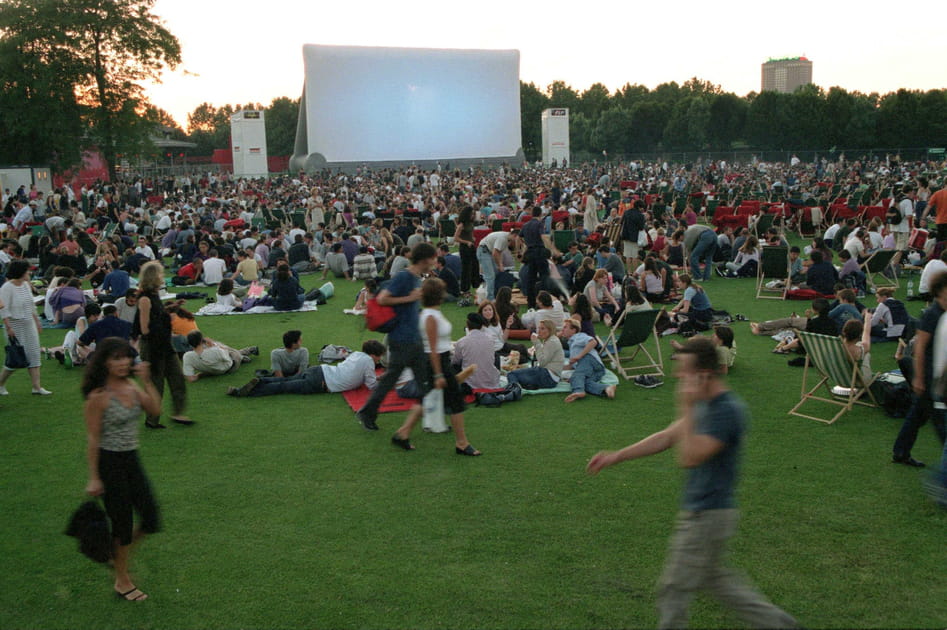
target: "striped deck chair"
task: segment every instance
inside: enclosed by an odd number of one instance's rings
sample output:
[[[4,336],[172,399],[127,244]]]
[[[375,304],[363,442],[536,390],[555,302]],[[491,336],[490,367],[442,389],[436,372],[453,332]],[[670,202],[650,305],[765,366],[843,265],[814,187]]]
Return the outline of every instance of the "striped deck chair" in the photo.
[[[874,377],[866,383],[857,364],[851,360],[839,337],[816,334],[803,331],[799,333],[801,341],[807,353],[803,375],[800,401],[790,410],[789,414],[831,424],[844,414],[853,408],[855,404],[871,407],[879,406],[870,389]],[[803,413],[799,411],[803,405],[812,400],[819,401],[842,407],[831,419],[827,419]],[[819,379],[815,386],[807,390],[810,366]],[[829,396],[820,396],[818,390],[824,386]],[[870,403],[860,399],[866,395],[871,399]]]
[[[758,266],[757,289],[756,298],[785,299],[790,286],[790,273],[789,248],[785,246],[766,246],[761,249],[760,262]],[[766,287],[767,280],[779,280],[783,285],[775,289]]]
[[[890,287],[899,288],[899,282],[892,269],[890,278],[884,275],[883,272],[888,269],[894,256],[897,254],[897,250],[877,250],[867,259],[861,265],[861,269],[865,274],[867,283],[869,287],[876,290],[881,287]]]
[[[613,370],[627,380],[637,375],[664,375],[662,356],[659,337],[654,326],[661,311],[655,309],[632,312],[623,311],[617,319],[604,340],[598,339],[600,345],[610,361]],[[641,352],[647,362],[630,365],[638,356]],[[635,349],[632,353],[623,354],[622,349]],[[654,346],[651,350],[647,347],[653,339]]]

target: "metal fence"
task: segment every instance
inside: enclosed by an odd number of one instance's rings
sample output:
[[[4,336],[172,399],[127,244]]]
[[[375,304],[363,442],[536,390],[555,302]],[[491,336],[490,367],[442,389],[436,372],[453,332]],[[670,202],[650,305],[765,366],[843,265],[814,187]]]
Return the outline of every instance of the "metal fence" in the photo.
[[[600,152],[572,152],[572,163],[577,165],[590,162],[603,163],[627,163],[631,161],[643,161],[647,163],[694,164],[699,160],[703,162],[724,160],[729,164],[742,164],[751,163],[754,159],[765,162],[781,162],[788,163],[794,156],[806,163],[811,163],[818,159],[825,158],[830,161],[837,161],[843,154],[847,161],[883,159],[887,156],[900,156],[902,161],[921,161],[931,159],[944,160],[943,153],[931,154],[929,147],[917,148],[896,147],[892,148],[813,150],[768,150],[760,151],[745,149],[724,151],[658,152],[647,152],[605,156]]]

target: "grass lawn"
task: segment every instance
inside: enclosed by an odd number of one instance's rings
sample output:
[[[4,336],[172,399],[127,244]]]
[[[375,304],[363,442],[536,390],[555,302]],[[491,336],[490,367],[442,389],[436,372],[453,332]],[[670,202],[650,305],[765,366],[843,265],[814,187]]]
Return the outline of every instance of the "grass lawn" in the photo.
[[[657,620],[654,594],[684,479],[670,452],[586,477],[584,464],[598,449],[622,447],[666,425],[674,415],[674,379],[651,391],[623,381],[615,401],[588,399],[566,406],[559,396],[534,396],[498,409],[471,408],[466,415],[470,440],[485,453],[481,458],[456,457],[451,436],[415,433],[416,452],[397,451],[387,440],[404,415],[381,415],[379,432],[363,431],[340,395],[235,399],[223,395],[227,386],[245,383],[254,368],[268,367],[267,353],[287,329],[299,328],[313,357],[326,342],[358,347],[371,336],[359,319],[340,312],[354,303],[356,284],[336,281],[336,296],[316,313],[199,318],[202,331],[233,346],[260,345],[263,355],[233,376],[210,378],[189,386],[189,412],[198,425],[142,432],[141,454],[162,508],[164,531],[146,540],[132,561],[137,582],[152,598],[136,605],[112,597],[109,573],[76,553],[75,541],[62,535],[69,514],[83,499],[86,470],[78,371],[45,362],[42,383],[56,395],[32,398],[25,372],[10,378],[10,396],[0,399],[0,440],[3,450],[0,538],[7,568],[0,575],[0,628],[251,628],[264,627],[427,628],[582,628],[653,627]],[[947,586],[942,578],[945,515],[925,498],[919,486],[924,472],[889,462],[899,422],[876,409],[858,408],[830,426],[786,414],[799,397],[802,369],[786,366],[786,357],[771,354],[772,340],[750,336],[748,323],[736,322],[739,357],[728,382],[748,402],[752,413],[740,493],[742,524],[732,544],[732,559],[766,595],[809,627],[942,627],[947,619]],[[759,321],[806,309],[807,303],[754,299],[754,281],[714,279],[706,287],[714,305]],[[714,602],[700,597],[692,608],[692,627],[732,626],[737,620]],[[941,451],[931,430],[924,428],[913,454],[932,465]],[[876,370],[893,369],[894,344],[876,345],[872,354]],[[446,305],[456,336],[468,309]],[[50,330],[42,334],[43,345],[59,345],[64,331]],[[319,286],[315,276],[302,277],[305,288]],[[668,338],[661,339],[670,371]]]

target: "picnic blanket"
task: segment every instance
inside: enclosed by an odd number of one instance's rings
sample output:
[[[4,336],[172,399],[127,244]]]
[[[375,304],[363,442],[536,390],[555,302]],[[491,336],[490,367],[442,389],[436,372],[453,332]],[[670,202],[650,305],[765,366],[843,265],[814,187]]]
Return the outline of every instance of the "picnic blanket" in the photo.
[[[194,313],[195,316],[228,315],[263,314],[264,313],[290,313],[316,311],[318,310],[316,301],[303,302],[303,306],[298,309],[277,311],[273,306],[255,306],[245,311],[223,310],[217,303],[207,304]]]
[[[383,400],[378,413],[401,412],[408,411],[417,401],[413,399],[408,399],[398,396],[396,390],[392,389]],[[342,392],[343,396],[353,411],[357,411],[363,407],[371,394],[371,390],[363,385],[358,389]],[[562,379],[555,388],[535,390],[522,390],[524,395],[563,393],[567,394],[572,391],[567,380]],[[607,386],[620,384],[619,378],[611,371],[606,369],[605,374],[600,382]],[[472,394],[465,399],[468,404],[473,404],[476,399]],[[506,387],[506,381],[505,377],[501,377],[501,386]],[[476,393],[491,391],[502,391],[500,390],[475,390]],[[565,371],[564,375],[570,375],[572,371]]]
[[[567,394],[571,393],[571,388],[566,377],[571,375],[571,371],[568,370],[563,372],[563,379],[559,381],[556,387],[543,389],[532,390],[522,389],[523,395],[535,395],[544,394],[563,393]],[[600,382],[606,386],[619,385],[619,378],[610,370],[606,369],[603,377]]]

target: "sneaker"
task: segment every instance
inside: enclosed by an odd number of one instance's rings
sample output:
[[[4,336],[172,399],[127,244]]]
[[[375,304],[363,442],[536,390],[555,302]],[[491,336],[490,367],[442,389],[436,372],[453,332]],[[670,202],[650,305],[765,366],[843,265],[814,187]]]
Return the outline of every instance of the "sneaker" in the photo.
[[[35,395],[45,396],[52,395],[52,392],[41,387],[40,388],[32,390],[32,394]]]
[[[252,346],[249,348],[249,352],[251,355],[258,356],[260,354],[258,346]]]
[[[356,417],[357,421],[361,424],[364,429],[371,431],[375,431],[379,430],[374,418],[372,418],[360,412],[356,412]]]
[[[229,386],[226,391],[226,395],[234,397],[238,397],[239,395],[239,390],[237,387]]]
[[[664,384],[657,378],[651,375],[640,375],[634,378],[634,382],[635,384],[644,388],[655,388]]]
[[[259,383],[259,378],[252,378],[244,385],[240,387],[234,395],[238,397],[247,397]]]
[[[6,387],[4,386],[0,386],[0,396],[5,396],[9,395],[9,393]]]

